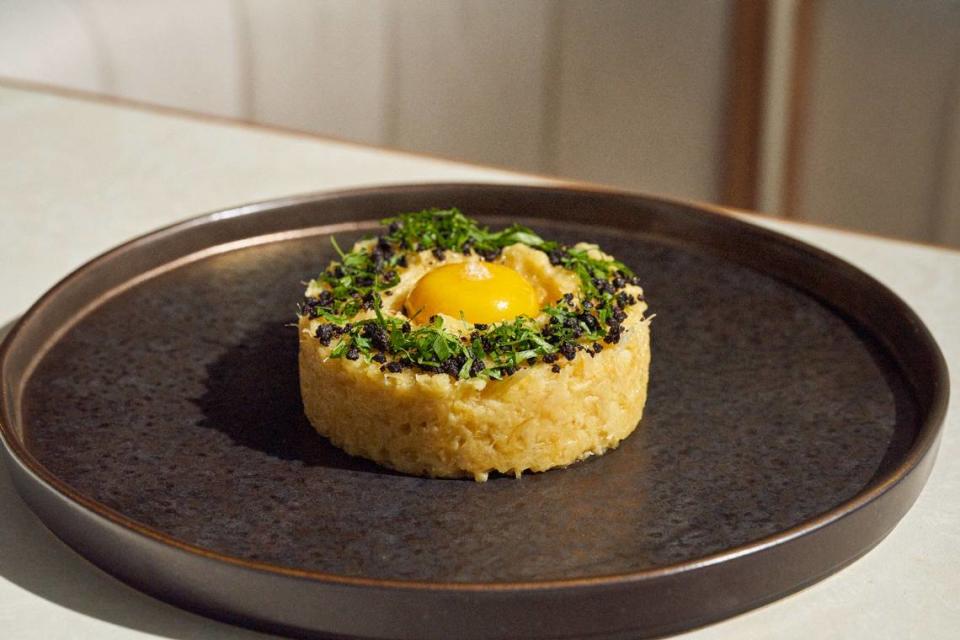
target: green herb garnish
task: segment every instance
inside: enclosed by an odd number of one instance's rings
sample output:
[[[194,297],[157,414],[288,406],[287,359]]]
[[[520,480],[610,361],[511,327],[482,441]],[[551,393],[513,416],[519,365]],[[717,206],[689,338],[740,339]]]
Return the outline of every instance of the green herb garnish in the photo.
[[[432,209],[385,218],[386,232],[369,245],[346,253],[332,240],[339,257],[316,280],[323,288],[318,296],[305,299],[300,314],[325,320],[316,329],[316,338],[326,346],[337,340],[328,356],[379,362],[383,371],[398,372],[406,368],[432,373],[444,373],[460,379],[479,377],[497,379],[538,362],[555,363],[561,356],[571,361],[580,350],[592,356],[602,350],[601,342],[618,343],[626,309],[637,301],[623,289],[628,284],[637,284],[632,272],[621,261],[593,259],[587,250],[575,249],[542,238],[528,228],[516,224],[496,232],[480,226],[456,209]],[[476,324],[470,334],[464,337],[446,330],[438,317],[416,328],[402,318],[382,314],[382,293],[399,283],[399,269],[406,267],[406,253],[429,250],[442,260],[444,252],[475,253],[489,262],[498,258],[504,247],[520,243],[544,252],[552,264],[576,273],[581,285],[579,299],[570,294],[541,310],[550,318],[544,326],[525,316],[490,325]],[[349,321],[363,310],[373,310],[374,317],[354,322]]]

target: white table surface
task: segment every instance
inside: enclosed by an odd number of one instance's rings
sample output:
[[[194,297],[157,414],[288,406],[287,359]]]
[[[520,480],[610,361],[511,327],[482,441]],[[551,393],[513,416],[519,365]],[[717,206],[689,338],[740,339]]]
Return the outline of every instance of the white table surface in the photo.
[[[0,325],[17,316],[55,282],[88,259],[133,236],[192,215],[237,204],[293,194],[374,184],[437,181],[533,182],[529,176],[286,133],[0,85]],[[878,547],[843,571],[797,594],[729,620],[680,636],[685,639],[750,638],[960,638],[960,417],[951,410],[934,473],[912,510]],[[14,639],[232,639],[269,637],[187,613],[135,591],[98,570],[53,537],[17,497],[4,470],[0,468],[0,637]],[[950,364],[960,362],[960,253],[753,216],[747,218],[835,253],[881,280],[907,301],[928,324]],[[960,400],[959,374],[950,387],[955,400]]]

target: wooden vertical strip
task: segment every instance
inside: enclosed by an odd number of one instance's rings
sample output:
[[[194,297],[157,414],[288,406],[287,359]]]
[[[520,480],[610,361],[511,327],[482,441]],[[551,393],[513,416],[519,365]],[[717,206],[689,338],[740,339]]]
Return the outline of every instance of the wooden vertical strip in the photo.
[[[781,215],[783,170],[785,159],[789,104],[789,92],[792,70],[794,23],[797,0],[770,0],[766,44],[765,81],[762,131],[760,135],[761,146],[756,209],[774,215]]]
[[[960,247],[960,32],[957,32],[954,42],[954,53],[948,88],[945,92],[939,119],[941,132],[934,152],[936,168],[933,177],[929,231],[926,239],[932,242]]]
[[[734,0],[730,32],[730,57],[727,96],[728,94],[725,155],[722,170],[722,200],[727,205],[751,209],[756,207],[757,201],[763,117],[768,6],[767,0]]]
[[[782,200],[780,210],[785,218],[801,218],[800,192],[805,148],[804,142],[809,115],[811,71],[812,67],[813,41],[817,8],[817,0],[800,0],[796,10],[794,28],[794,51],[791,76],[787,131],[784,167]]]

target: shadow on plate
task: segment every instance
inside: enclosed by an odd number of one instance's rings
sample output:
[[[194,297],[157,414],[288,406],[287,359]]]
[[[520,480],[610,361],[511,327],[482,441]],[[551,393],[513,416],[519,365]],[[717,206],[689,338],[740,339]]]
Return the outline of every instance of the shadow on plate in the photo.
[[[334,446],[312,428],[304,413],[299,386],[297,329],[279,321],[263,324],[207,367],[206,393],[194,401],[205,416],[198,425],[225,433],[237,444],[286,460],[297,460],[307,465],[391,475],[397,473],[366,460],[352,456]]]

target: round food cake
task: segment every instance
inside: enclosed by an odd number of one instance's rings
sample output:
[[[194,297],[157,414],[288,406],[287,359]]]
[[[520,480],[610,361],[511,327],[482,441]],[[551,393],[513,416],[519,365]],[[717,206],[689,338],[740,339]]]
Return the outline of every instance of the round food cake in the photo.
[[[622,263],[587,243],[568,246],[546,240],[519,224],[494,233],[454,209],[433,209],[386,218],[381,236],[358,242],[346,253],[333,241],[340,258],[309,284],[299,315],[299,371],[304,411],[314,428],[339,448],[401,472],[432,477],[470,477],[484,482],[491,472],[515,475],[565,466],[614,448],[638,426],[646,400],[650,354],[649,316],[637,277]]]

